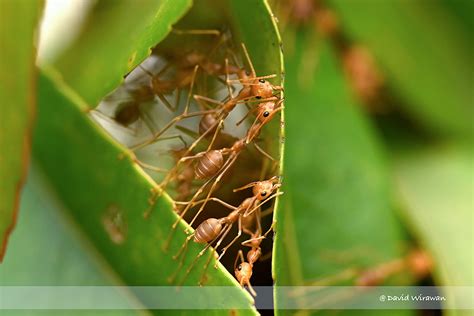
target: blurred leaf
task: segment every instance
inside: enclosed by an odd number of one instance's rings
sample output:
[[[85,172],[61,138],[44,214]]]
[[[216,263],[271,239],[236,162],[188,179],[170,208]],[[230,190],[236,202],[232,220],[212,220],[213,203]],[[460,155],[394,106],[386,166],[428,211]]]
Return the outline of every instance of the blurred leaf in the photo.
[[[277,286],[294,285],[307,285],[327,277],[333,277],[350,268],[370,267],[402,255],[400,249],[404,242],[400,227],[392,212],[387,175],[380,148],[371,125],[361,113],[348,88],[335,54],[327,42],[320,42],[314,33],[301,31],[296,34],[294,54],[286,57],[286,141],[283,195],[276,218],[277,222],[273,268]],[[411,311],[390,311],[398,315],[410,315]],[[288,314],[287,311],[278,310],[278,314]],[[277,296],[275,303],[278,309],[279,301]],[[340,280],[333,285],[344,283]]]
[[[79,234],[71,229],[71,225],[62,215],[60,206],[37,170],[33,166],[22,196],[18,227],[11,239],[11,248],[0,268],[0,286],[37,286],[72,285],[76,286],[87,285],[123,285],[110,272],[109,267],[96,260],[88,254],[90,245],[85,245]],[[7,311],[3,310],[1,315],[33,315],[44,314],[46,311]],[[101,311],[107,315],[119,315],[144,314],[128,310],[121,311]],[[132,306],[137,303],[126,296],[116,297],[116,302],[121,302],[125,306]],[[68,315],[96,315],[97,311],[68,311]],[[94,298],[81,297],[81,300]],[[56,311],[57,315],[65,312]],[[47,311],[49,315],[55,311]],[[99,300],[103,298],[95,298]]]
[[[453,147],[436,147],[422,150],[418,149],[399,152],[395,160],[395,179],[404,214],[409,223],[424,245],[431,251],[435,261],[435,277],[438,284],[450,286],[474,286],[474,259],[472,253],[473,241],[472,237],[473,221],[473,203],[474,189],[473,185],[474,173],[474,157],[472,152]],[[456,308],[455,300],[447,299],[448,308]],[[466,310],[466,315],[471,313]],[[444,293],[448,295],[453,293]]]
[[[251,0],[228,0],[231,9],[230,12],[235,21],[235,31],[239,36],[241,40],[247,47],[253,63],[257,71],[258,75],[266,75],[273,74],[277,75],[275,82],[280,83],[282,79],[281,76],[283,72],[283,57],[281,49],[281,40],[274,17],[266,0],[261,0],[257,1]]]
[[[0,100],[1,104],[0,111],[0,146],[2,154],[0,156],[0,263],[3,259],[9,235],[13,229],[16,219],[20,194],[26,175],[30,149],[31,129],[36,106],[35,101],[35,90],[36,78],[35,59],[36,53],[34,45],[35,35],[35,28],[38,22],[42,6],[42,1],[0,1]]]
[[[363,0],[358,1],[330,0],[342,18],[342,25],[357,42],[366,45],[372,50],[387,73],[389,81],[396,89],[398,94],[404,101],[402,105],[424,126],[436,132],[451,135],[471,137],[473,130],[472,118],[474,114],[472,103],[472,50],[470,45],[472,33],[467,29],[463,28],[462,23],[451,11],[444,8],[441,0],[408,1],[394,0],[381,1]]]
[[[144,60],[151,52],[151,48],[163,39],[170,31],[172,26],[191,6],[191,0],[130,0],[120,1],[99,1],[91,13],[82,32],[72,46],[64,52],[56,64],[64,79],[75,91],[83,97],[89,107],[95,107],[101,98],[110,92],[122,82],[123,76]]]
[[[161,248],[177,216],[173,210],[167,195],[162,196],[154,206],[152,215],[147,219],[143,219],[143,213],[149,207],[148,200],[153,183],[145,173],[133,162],[129,152],[116,143],[100,128],[85,115],[87,105],[63,83],[51,76],[41,75],[40,79],[38,124],[34,142],[34,155],[43,170],[73,219],[120,278],[128,285],[171,285],[168,279],[177,269],[177,261],[172,259],[172,255],[176,253],[183,243],[186,236],[184,232],[184,221],[179,225],[167,253]],[[235,279],[220,265],[218,269],[208,268],[206,285],[239,286]],[[197,285],[202,273],[202,268],[208,256],[204,255],[186,279],[185,285]],[[240,294],[233,297],[222,298],[222,302],[228,306],[235,302],[247,302],[251,309],[250,296],[244,291],[239,289]],[[184,266],[188,266],[202,248],[199,244],[190,242]],[[181,269],[177,281],[184,275],[186,269]],[[252,310],[243,311],[253,315]]]

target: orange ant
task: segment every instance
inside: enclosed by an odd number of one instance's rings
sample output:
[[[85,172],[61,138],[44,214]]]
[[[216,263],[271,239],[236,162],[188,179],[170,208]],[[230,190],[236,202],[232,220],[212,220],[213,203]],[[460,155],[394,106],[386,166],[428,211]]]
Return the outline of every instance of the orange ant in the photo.
[[[420,279],[428,275],[432,268],[433,263],[431,258],[425,251],[418,249],[411,251],[406,257],[390,261],[369,269],[362,271],[356,279],[355,284],[359,286],[373,286],[381,284],[389,277],[401,272],[405,269],[408,269],[412,275]]]
[[[248,240],[243,242],[242,245],[251,247],[247,254],[247,263],[244,259],[242,250],[240,249],[234,262],[234,272],[237,280],[241,286],[247,286],[250,292],[254,297],[257,295],[250,282],[253,272],[253,267],[254,263],[258,261],[261,257],[262,253],[260,246],[261,242],[265,236],[261,236],[261,231],[257,230],[258,231],[250,235],[252,238]],[[237,262],[240,257],[241,262],[237,267]]]
[[[427,276],[433,268],[433,262],[430,255],[424,249],[412,249],[406,256],[381,263],[375,266],[364,269],[354,268],[350,268],[321,280],[308,282],[308,286],[310,284],[316,286],[325,286],[335,284],[336,282],[347,281],[353,282],[356,286],[374,286],[382,284],[391,277],[402,273],[407,270],[417,279],[421,279]]]
[[[184,256],[188,244],[191,239],[198,243],[207,243],[204,249],[201,250],[186,271],[183,282],[198,260],[215,241],[214,251],[218,248],[231,229],[234,223],[238,221],[238,235],[223,249],[221,254],[218,258],[216,264],[225,253],[228,248],[241,236],[242,230],[242,218],[249,216],[258,210],[265,203],[269,201],[273,198],[284,193],[281,192],[273,193],[282,187],[278,177],[274,177],[267,180],[254,182],[240,188],[234,190],[234,192],[253,187],[253,196],[245,199],[238,207],[229,204],[219,199],[214,197],[199,201],[193,202],[193,205],[201,204],[210,200],[215,201],[232,210],[230,214],[224,217],[218,219],[214,218],[210,218],[201,223],[196,229],[193,234],[189,235],[178,252],[173,258],[176,259],[182,256],[176,274],[170,279],[173,281],[184,262]],[[189,202],[176,202],[179,204],[189,204]],[[204,265],[207,268],[209,261]]]
[[[256,297],[256,293],[251,285],[250,280],[252,276],[254,263],[261,259],[262,251],[260,246],[262,241],[270,232],[273,228],[273,224],[264,235],[262,235],[261,222],[261,218],[269,214],[271,214],[266,212],[262,213],[259,207],[254,213],[247,216],[242,215],[242,229],[245,233],[249,234],[251,238],[243,242],[241,245],[251,247],[247,254],[247,263],[244,259],[242,250],[239,250],[234,263],[234,272],[237,279],[241,286],[248,286],[250,293]],[[237,262],[240,257],[241,262],[237,268]],[[255,227],[254,231],[251,230],[254,225]],[[274,210],[270,209],[269,211],[271,212]]]

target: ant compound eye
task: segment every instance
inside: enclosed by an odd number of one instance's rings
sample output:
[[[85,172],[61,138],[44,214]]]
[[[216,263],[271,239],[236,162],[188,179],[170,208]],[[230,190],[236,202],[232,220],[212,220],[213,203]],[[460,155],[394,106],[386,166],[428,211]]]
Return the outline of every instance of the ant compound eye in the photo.
[[[250,72],[246,70],[245,73],[248,77],[250,74]]]
[[[263,97],[259,96],[255,96],[256,99],[261,99]]]
[[[259,79],[260,84],[261,83],[265,83],[265,80],[263,79]]]
[[[267,194],[266,190],[265,192],[264,190],[261,194],[261,196],[266,196]]]
[[[239,264],[238,269],[240,272],[242,269],[242,264]]]
[[[265,111],[263,114],[264,117],[267,117],[271,114],[267,111]]]

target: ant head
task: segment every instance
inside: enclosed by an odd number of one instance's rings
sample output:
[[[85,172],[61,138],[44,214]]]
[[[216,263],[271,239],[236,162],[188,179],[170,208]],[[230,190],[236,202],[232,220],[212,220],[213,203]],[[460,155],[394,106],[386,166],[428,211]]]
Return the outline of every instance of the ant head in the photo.
[[[265,181],[259,181],[250,183],[242,187],[232,190],[235,192],[243,190],[249,188],[253,188],[253,195],[259,200],[264,200],[270,196],[274,191],[281,187],[280,178],[279,176],[275,176]]]
[[[264,200],[270,196],[274,190],[276,185],[277,184],[274,184],[272,180],[268,180],[264,181],[261,181],[256,183],[253,188],[253,193],[255,197],[259,200]]]
[[[249,285],[250,283],[250,279],[252,275],[252,266],[250,263],[246,262],[241,262],[235,269],[235,275],[240,285]]]
[[[254,95],[256,99],[262,99],[269,98],[273,96],[273,87],[271,83],[264,79],[258,79],[251,87],[251,91],[252,95]]]
[[[265,102],[258,104],[257,109],[257,116],[260,122],[264,124],[271,120],[274,114],[281,110],[280,106],[281,102],[279,101],[277,102],[271,101],[267,102]]]

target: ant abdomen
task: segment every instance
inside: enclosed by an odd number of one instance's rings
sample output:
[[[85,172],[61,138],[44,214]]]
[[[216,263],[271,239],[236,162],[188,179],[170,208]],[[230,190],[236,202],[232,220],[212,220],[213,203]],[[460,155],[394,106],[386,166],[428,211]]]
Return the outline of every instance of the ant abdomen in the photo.
[[[130,102],[125,102],[120,104],[117,108],[115,112],[114,120],[123,126],[128,126],[135,122],[139,119],[140,115],[139,111],[138,106],[134,101],[128,101]]]
[[[207,132],[208,135],[212,136],[214,132],[218,125],[218,120],[213,113],[208,113],[201,118],[199,125],[199,131],[200,135],[202,135]]]
[[[215,218],[209,218],[200,224],[196,229],[194,237],[194,241],[198,243],[207,243],[211,241],[217,237],[221,231],[222,229],[222,224],[220,220]]]
[[[205,179],[211,177],[217,173],[221,168],[223,166],[224,160],[222,153],[218,150],[211,150],[206,152],[204,156],[198,160],[195,169],[195,175],[197,179]]]

